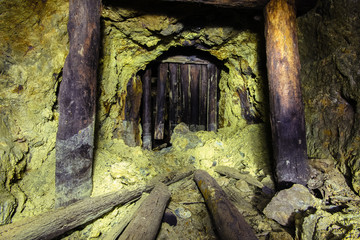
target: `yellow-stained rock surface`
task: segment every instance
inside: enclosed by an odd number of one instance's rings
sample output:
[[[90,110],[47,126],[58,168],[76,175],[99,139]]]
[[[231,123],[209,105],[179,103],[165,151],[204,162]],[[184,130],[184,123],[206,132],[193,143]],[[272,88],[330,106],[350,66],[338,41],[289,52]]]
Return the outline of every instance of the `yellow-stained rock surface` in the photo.
[[[359,224],[357,199],[348,187],[344,192],[346,182],[341,173],[325,174],[325,170],[313,170],[313,193],[336,207],[329,209],[322,207],[296,216],[296,230],[284,228],[272,220],[265,217],[262,212],[274,194],[275,187],[271,169],[271,143],[269,131],[263,29],[261,13],[246,13],[237,10],[208,7],[190,7],[163,8],[159,5],[140,7],[107,0],[103,2],[101,25],[102,31],[101,55],[98,79],[98,94],[93,176],[94,187],[92,197],[121,189],[134,189],[157,175],[191,166],[206,170],[217,180],[252,227],[260,239],[277,239],[277,235],[289,240],[289,236],[308,236],[327,237],[326,226],[332,226],[334,236],[353,238],[357,233],[355,229]],[[69,47],[67,31],[68,1],[44,0],[20,0],[6,1],[0,0],[0,218],[0,224],[5,224],[42,213],[54,208],[55,182],[55,146],[58,116],[57,91],[62,78],[62,70]],[[193,132],[184,124],[178,124],[171,138],[171,145],[157,151],[144,150],[139,146],[131,147],[127,145],[123,135],[128,82],[169,50],[188,48],[205,52],[222,62],[219,86],[219,128],[216,133],[203,131]],[[339,162],[343,173],[352,176],[353,188],[359,192],[359,166],[358,103],[358,95],[348,92],[359,83],[357,75],[347,71],[347,64],[358,66],[358,56],[353,46],[335,52],[315,61],[309,52],[316,51],[308,46],[311,19],[318,17],[318,13],[314,10],[301,18],[299,26],[300,53],[305,64],[304,71],[310,78],[302,80],[307,113],[309,156],[322,164],[324,159],[333,162]],[[157,239],[217,239],[201,195],[192,179],[188,178],[169,186],[173,196],[166,210],[177,217],[177,226],[163,222]],[[131,203],[116,208],[101,218],[66,235],[60,239],[103,239],[113,227],[134,212],[135,204]],[[323,66],[339,70],[343,79],[347,79],[343,93],[337,89],[331,90],[316,82],[315,76],[333,77],[320,72]],[[219,175],[214,169],[218,166],[227,166],[266,186],[261,189],[244,180]],[[244,106],[238,92],[243,91],[247,97],[247,109],[253,118],[244,117]],[[317,8],[325,12],[329,10],[330,1],[322,0]],[[335,21],[335,12],[327,16],[326,23]],[[331,57],[335,56],[334,64],[327,62]],[[345,121],[349,122],[352,128],[346,126]],[[314,219],[323,219],[315,224]],[[313,115],[323,111],[324,115]],[[336,118],[333,122],[330,115]]]

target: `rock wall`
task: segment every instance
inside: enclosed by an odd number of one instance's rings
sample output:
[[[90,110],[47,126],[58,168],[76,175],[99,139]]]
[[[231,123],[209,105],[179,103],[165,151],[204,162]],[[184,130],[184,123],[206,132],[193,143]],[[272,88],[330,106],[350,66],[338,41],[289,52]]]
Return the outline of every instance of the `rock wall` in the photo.
[[[359,68],[360,62],[360,6],[357,1],[349,0],[334,1],[330,0],[320,0],[315,8],[310,12],[298,19],[299,35],[299,49],[301,57],[302,67],[301,78],[306,117],[308,152],[309,157],[317,159],[326,158],[334,159],[344,174],[351,176],[354,189],[360,194],[360,118],[359,114],[360,106],[360,72]]]
[[[1,200],[1,209],[8,208],[10,200],[13,206],[18,206],[17,210],[19,214],[23,209],[26,198],[28,198],[26,211],[29,215],[42,211],[43,207],[52,207],[52,201],[44,201],[36,206],[36,211],[30,200],[46,196],[52,200],[54,177],[55,141],[57,126],[57,98],[56,94],[68,47],[68,38],[66,28],[68,13],[68,2],[44,1],[0,1],[0,108],[1,119],[0,124],[0,185],[2,200],[7,196],[16,196],[7,198],[4,205]],[[8,217],[2,217],[0,224],[8,223],[13,210]],[[37,176],[35,182],[25,180],[30,176]],[[8,193],[3,195],[4,191]]]
[[[126,87],[131,77],[137,74],[149,64],[157,59],[169,50],[183,48],[188,51],[190,49],[203,51],[222,61],[228,71],[222,70],[219,86],[221,90],[219,107],[220,115],[220,126],[230,126],[245,127],[248,121],[243,117],[241,102],[238,91],[244,92],[250,114],[259,121],[266,121],[266,106],[267,98],[264,92],[264,57],[262,37],[262,23],[254,20],[254,14],[245,14],[237,11],[209,8],[202,9],[186,8],[175,5],[171,8],[161,5],[139,7],[116,4],[116,1],[105,1],[103,13],[103,52],[100,79],[100,98],[98,117],[100,135],[106,138],[116,137],[118,131],[123,131],[122,122],[125,118]]]
[[[126,1],[104,1],[102,16],[102,52],[99,70],[96,141],[94,165],[94,183],[93,196],[123,188],[133,188],[158,174],[189,165],[205,169],[214,174],[214,166],[221,165],[240,169],[258,179],[272,182],[268,132],[268,103],[264,50],[262,13],[241,11],[210,7],[190,8],[186,5],[154,5],[135,6]],[[68,50],[68,39],[66,27],[68,15],[68,2],[52,0],[20,0],[6,1],[0,0],[0,197],[0,224],[4,224],[51,209],[54,205],[55,145],[58,118],[57,103],[58,86],[62,78],[62,70]],[[359,4],[352,0],[320,0],[313,10],[298,18],[299,43],[302,66],[302,87],[306,113],[308,152],[310,158],[317,159],[330,158],[337,162],[343,173],[352,177],[353,188],[359,193],[360,187],[359,85],[360,81],[359,63],[360,35]],[[219,108],[220,116],[218,133],[189,131],[185,126],[179,126],[179,132],[171,139],[173,147],[157,152],[144,151],[139,147],[128,147],[124,141],[125,104],[128,100],[127,91],[128,82],[164,53],[175,49],[187,49],[205,52],[222,62],[223,66],[219,83],[220,93]],[[116,209],[113,213],[72,234],[74,238],[99,238],[117,217],[124,214],[124,210]],[[252,221],[257,232],[264,234],[274,228],[254,210]],[[134,89],[140,89],[139,83],[135,81]],[[225,185],[230,180],[221,178]],[[197,232],[201,232],[202,226],[198,226]]]

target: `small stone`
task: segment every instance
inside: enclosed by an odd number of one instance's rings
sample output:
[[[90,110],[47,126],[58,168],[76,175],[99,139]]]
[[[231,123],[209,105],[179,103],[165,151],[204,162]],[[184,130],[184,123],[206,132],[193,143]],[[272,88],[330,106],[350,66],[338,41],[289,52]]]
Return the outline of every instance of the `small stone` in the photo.
[[[240,180],[235,183],[236,188],[240,190],[242,192],[252,192],[252,190],[250,188],[248,183],[244,180]]]
[[[175,214],[179,217],[183,219],[186,219],[191,217],[191,212],[187,210],[186,210],[182,207],[180,207],[175,210]]]
[[[272,240],[293,240],[293,237],[288,233],[284,231],[280,232],[272,232],[269,234],[269,238],[267,239]]]
[[[289,189],[283,190],[277,193],[263,211],[266,216],[276,221],[283,226],[287,226],[293,223],[295,213],[306,210],[310,207],[314,207],[318,205],[320,201],[313,196],[306,187],[302,185],[296,184]]]

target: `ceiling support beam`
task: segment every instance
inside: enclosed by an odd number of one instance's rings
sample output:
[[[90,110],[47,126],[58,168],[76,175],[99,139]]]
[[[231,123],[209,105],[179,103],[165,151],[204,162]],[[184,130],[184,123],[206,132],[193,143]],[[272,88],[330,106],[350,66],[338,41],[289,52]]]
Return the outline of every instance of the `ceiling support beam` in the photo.
[[[193,3],[197,3],[211,5],[222,7],[230,8],[249,9],[253,9],[262,10],[266,5],[269,1],[270,0],[162,0],[160,1],[169,2],[176,2]],[[295,4],[297,9],[302,11],[306,11],[314,7],[317,1],[315,0],[295,0]]]
[[[63,79],[60,85],[59,98],[59,123],[56,141],[56,172],[55,180],[56,196],[55,203],[56,207],[65,206],[76,201],[90,196],[92,189],[92,171],[94,140],[96,92],[97,69],[99,58],[100,34],[100,0],[70,0],[68,30],[70,45],[69,53],[66,59],[63,71]]]
[[[304,107],[302,99],[300,81],[300,65],[296,24],[295,0],[271,0],[265,9],[265,28],[266,48],[268,77],[270,92],[270,113],[273,147],[275,163],[275,172],[278,184],[280,188],[286,187],[292,184],[297,183],[305,185],[309,177],[309,172],[307,158],[307,153],[304,111]]]

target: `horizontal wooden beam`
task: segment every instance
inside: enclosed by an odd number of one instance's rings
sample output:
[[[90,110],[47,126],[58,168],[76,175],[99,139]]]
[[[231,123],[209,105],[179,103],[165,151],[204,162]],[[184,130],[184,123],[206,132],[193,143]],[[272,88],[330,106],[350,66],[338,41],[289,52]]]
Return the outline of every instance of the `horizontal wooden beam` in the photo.
[[[194,3],[198,3],[218,6],[232,8],[253,9],[263,9],[269,1],[270,0],[163,0],[161,1],[168,2],[177,2]],[[317,1],[315,0],[296,0],[296,3],[297,9],[302,11],[312,9],[310,8],[314,7]]]
[[[162,1],[173,2],[179,2],[198,3],[207,4],[225,7],[233,7],[251,9],[261,9],[270,1],[268,0],[164,0]]]

